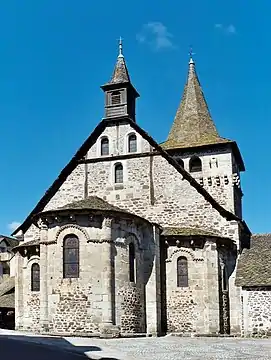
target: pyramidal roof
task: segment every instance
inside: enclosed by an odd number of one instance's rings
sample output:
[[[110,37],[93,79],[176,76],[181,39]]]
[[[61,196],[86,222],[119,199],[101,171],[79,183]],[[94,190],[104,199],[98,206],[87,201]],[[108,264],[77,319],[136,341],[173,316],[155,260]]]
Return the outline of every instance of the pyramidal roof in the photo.
[[[189,64],[189,68],[187,82],[185,86],[183,96],[167,139],[162,145],[165,148],[172,148],[185,147],[198,146],[210,144],[229,142],[230,140],[220,137],[210,114],[195,68],[195,63],[191,57]]]
[[[124,56],[122,51],[123,47],[122,45],[122,41],[120,38],[119,45],[119,54],[117,60],[111,79],[107,84],[107,85],[111,84],[130,83],[130,78],[128,70],[126,64]]]

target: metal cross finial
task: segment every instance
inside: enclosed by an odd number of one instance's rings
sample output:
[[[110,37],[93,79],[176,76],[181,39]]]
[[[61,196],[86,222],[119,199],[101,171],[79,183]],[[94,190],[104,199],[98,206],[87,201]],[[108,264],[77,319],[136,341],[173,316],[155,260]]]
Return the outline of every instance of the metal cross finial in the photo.
[[[195,54],[193,51],[192,47],[190,47],[189,55],[190,57],[190,64],[194,64],[193,58],[193,54],[194,56]]]
[[[123,57],[122,48],[123,50],[122,39],[120,36],[119,41],[119,56],[117,57]]]

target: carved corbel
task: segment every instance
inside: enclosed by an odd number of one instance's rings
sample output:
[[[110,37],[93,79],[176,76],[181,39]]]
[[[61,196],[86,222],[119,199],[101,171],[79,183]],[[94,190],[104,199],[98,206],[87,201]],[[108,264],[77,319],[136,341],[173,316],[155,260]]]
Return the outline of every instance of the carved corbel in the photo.
[[[69,215],[69,220],[72,222],[76,222],[76,216],[74,214],[70,214],[72,215]]]
[[[37,223],[38,227],[42,230],[47,230],[48,228],[48,224],[44,218],[39,218],[38,222]]]
[[[57,215],[57,216],[54,217],[54,219],[57,223],[61,223],[62,221],[62,217]]]
[[[103,220],[102,227],[105,228],[111,228],[112,226],[113,219],[108,217],[105,217]]]

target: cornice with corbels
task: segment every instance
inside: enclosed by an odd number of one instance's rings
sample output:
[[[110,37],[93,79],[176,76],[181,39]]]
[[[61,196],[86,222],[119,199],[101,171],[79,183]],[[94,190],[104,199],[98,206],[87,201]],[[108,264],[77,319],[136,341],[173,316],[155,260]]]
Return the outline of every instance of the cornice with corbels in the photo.
[[[37,221],[37,225],[40,229],[45,228],[43,229],[48,228],[48,226],[55,223],[56,224],[60,225],[63,223],[67,223],[71,224],[76,223],[78,216],[82,217],[82,215],[89,220],[89,224],[99,220],[100,223],[100,219],[102,217],[98,215],[88,214],[82,214],[78,215],[74,213],[69,213],[71,214],[62,214],[58,215],[48,214],[41,214],[39,219]]]
[[[226,175],[219,175],[203,177],[197,177],[195,178],[201,186],[209,187],[212,186],[216,186],[218,187],[222,185],[226,185],[236,186],[237,188],[241,188],[241,182],[239,173],[235,173],[230,176]]]

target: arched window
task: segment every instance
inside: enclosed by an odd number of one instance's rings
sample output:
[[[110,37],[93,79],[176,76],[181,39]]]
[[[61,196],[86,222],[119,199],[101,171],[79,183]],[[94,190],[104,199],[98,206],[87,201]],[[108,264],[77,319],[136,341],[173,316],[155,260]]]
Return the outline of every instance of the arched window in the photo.
[[[63,243],[63,277],[66,278],[79,278],[79,240],[77,236],[72,234],[65,236]]]
[[[135,134],[130,134],[128,138],[128,151],[129,153],[136,152],[137,152],[137,138]]]
[[[129,278],[130,282],[135,282],[135,248],[133,243],[130,243],[129,246]]]
[[[31,291],[40,291],[40,268],[39,264],[35,263],[34,263],[31,268]]]
[[[105,137],[101,139],[101,154],[102,156],[109,155],[109,139],[106,137]]]
[[[112,105],[116,105],[121,104],[121,95],[120,91],[115,91],[111,93],[111,103]]]
[[[184,161],[183,160],[179,158],[180,159],[177,159],[178,164],[183,167],[184,167]]]
[[[115,183],[123,183],[123,168],[122,164],[119,163],[115,165]]]
[[[179,257],[177,260],[177,287],[188,287],[188,269],[187,258],[185,257]]]
[[[195,156],[191,158],[189,164],[189,171],[192,172],[197,172],[202,171],[202,163],[199,157]]]

